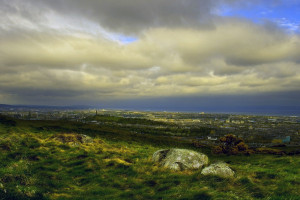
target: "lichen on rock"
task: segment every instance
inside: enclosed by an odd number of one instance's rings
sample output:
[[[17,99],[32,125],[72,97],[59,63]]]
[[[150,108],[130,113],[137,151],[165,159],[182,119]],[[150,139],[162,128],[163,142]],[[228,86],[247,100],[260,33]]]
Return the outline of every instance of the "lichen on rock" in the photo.
[[[73,145],[73,146],[77,146],[81,144],[93,143],[93,138],[92,138],[89,136],[83,134],[67,133],[62,133],[60,134],[54,135],[52,138],[59,141],[60,142],[65,143],[69,143]]]
[[[234,177],[235,173],[226,163],[222,162],[219,162],[212,164],[209,166],[204,168],[201,173],[203,175],[214,175],[219,176],[225,178],[227,178]]]
[[[208,157],[204,154],[195,151],[184,149],[165,149],[157,151],[153,154],[152,160],[158,163],[162,166],[173,170],[181,170],[179,171],[190,169],[201,169],[203,166],[208,164]]]

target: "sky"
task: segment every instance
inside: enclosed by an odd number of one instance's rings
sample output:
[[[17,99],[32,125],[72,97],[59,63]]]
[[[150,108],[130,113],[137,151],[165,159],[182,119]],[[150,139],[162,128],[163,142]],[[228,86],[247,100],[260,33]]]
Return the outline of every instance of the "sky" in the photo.
[[[288,110],[300,115],[300,0],[294,0],[121,0],[0,0],[0,104],[50,105],[88,105],[106,108],[164,110],[229,112],[259,110]]]

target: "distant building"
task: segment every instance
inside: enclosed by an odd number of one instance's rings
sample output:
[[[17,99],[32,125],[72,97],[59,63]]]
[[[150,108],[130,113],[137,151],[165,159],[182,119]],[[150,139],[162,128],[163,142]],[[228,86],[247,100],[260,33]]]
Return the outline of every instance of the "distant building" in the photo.
[[[271,118],[273,119],[268,119],[269,122],[276,122],[278,120],[276,119]]]
[[[282,142],[285,143],[290,143],[290,136],[286,136],[286,138],[282,139]]]
[[[208,141],[209,140],[216,141],[217,139],[218,138],[214,138],[210,136],[207,136]]]

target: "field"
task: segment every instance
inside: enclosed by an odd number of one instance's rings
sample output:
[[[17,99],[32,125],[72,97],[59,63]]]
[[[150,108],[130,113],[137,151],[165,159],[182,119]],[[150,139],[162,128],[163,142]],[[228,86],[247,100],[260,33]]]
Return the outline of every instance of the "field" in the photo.
[[[110,127],[64,121],[16,121],[8,119],[0,124],[0,199],[92,199],[237,199],[300,199],[300,155],[286,156],[261,154],[228,156],[212,154],[209,148],[197,148],[186,142],[159,136],[135,134],[128,131]],[[166,148],[187,148],[207,154],[211,162],[221,160],[227,162],[236,173],[236,178],[227,179],[215,176],[204,176],[198,171],[187,171],[177,172],[162,168],[152,162],[151,157],[155,151]],[[84,141],[85,137],[79,134],[90,136],[92,140]]]

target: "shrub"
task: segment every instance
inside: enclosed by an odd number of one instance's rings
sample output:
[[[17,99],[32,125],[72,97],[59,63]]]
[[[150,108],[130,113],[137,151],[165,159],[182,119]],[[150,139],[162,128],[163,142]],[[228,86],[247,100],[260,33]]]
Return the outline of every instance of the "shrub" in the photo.
[[[248,145],[244,143],[243,139],[239,138],[234,135],[230,134],[220,138],[220,140],[219,140],[221,144],[219,146],[215,146],[213,150],[213,153],[219,154],[222,153],[230,155],[233,155],[241,153],[247,154],[251,154],[253,152],[248,149]]]
[[[5,125],[8,126],[16,126],[16,121],[12,119],[11,118],[6,116],[0,115],[0,123]]]
[[[213,153],[218,154],[224,153],[223,152],[223,151],[222,147],[218,146],[215,146],[213,149]]]

